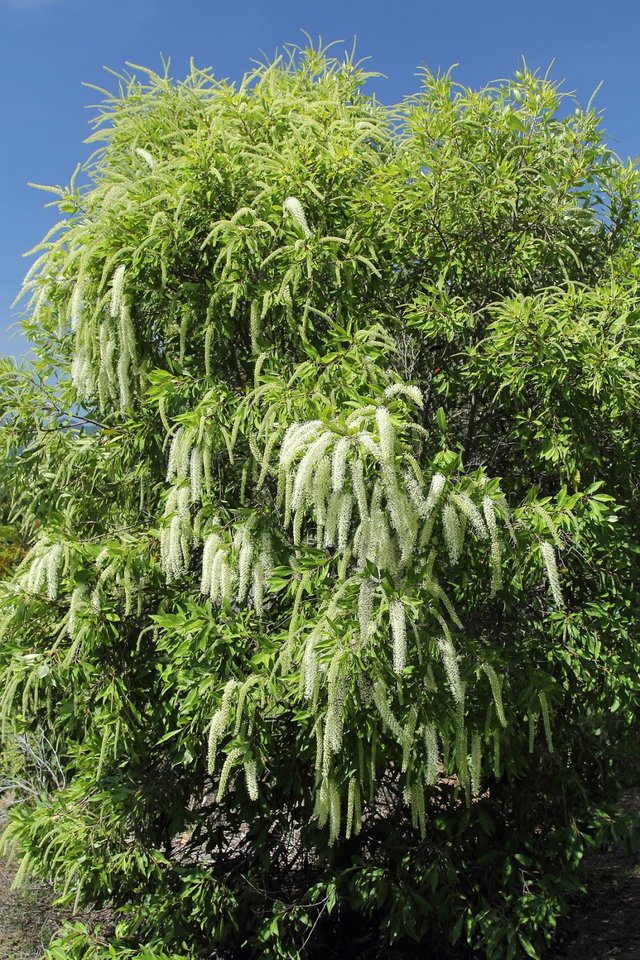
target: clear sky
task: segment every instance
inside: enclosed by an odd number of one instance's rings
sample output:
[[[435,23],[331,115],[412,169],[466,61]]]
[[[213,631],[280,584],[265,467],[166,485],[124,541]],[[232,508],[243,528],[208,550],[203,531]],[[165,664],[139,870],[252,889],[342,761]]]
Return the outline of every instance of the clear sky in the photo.
[[[161,54],[171,57],[173,77],[184,76],[190,56],[222,77],[239,78],[262,49],[269,55],[286,42],[303,42],[302,30],[325,41],[357,39],[357,51],[388,78],[375,81],[377,98],[390,104],[417,90],[416,67],[425,64],[435,70],[457,63],[456,80],[476,87],[514,72],[524,56],[529,66],[546,68],[554,61],[551,74],[586,103],[599,82],[604,82],[596,102],[603,111],[610,143],[623,157],[640,155],[640,72],[637,67],[640,32],[640,4],[635,0],[536,0],[417,0],[278,0],[0,0],[0,353],[22,354],[25,343],[10,332],[17,315],[9,308],[29,263],[21,255],[39,241],[53,221],[55,211],[43,208],[48,196],[27,187],[27,181],[54,184],[66,183],[76,163],[87,157],[88,108],[97,94],[81,85],[83,81],[109,87],[103,65],[118,70],[128,61],[159,69]]]

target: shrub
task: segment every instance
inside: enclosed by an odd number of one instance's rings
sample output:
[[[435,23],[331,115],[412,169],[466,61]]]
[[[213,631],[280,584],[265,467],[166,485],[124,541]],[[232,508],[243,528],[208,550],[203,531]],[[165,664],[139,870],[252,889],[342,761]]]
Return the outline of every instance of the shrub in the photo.
[[[44,241],[25,285],[31,301],[24,323],[37,360],[1,369],[5,485],[30,552],[2,586],[2,714],[8,731],[44,731],[66,778],[14,809],[6,840],[23,850],[25,867],[53,880],[64,902],[114,904],[119,923],[109,942],[75,924],[49,949],[49,958],[259,957],[411,955],[411,941],[436,950],[474,948],[491,960],[541,955],[586,847],[594,841],[618,789],[617,770],[636,734],[638,647],[636,637],[638,418],[637,172],[606,149],[595,111],[578,109],[547,79],[526,71],[476,92],[425,72],[420,92],[391,111],[361,92],[367,76],[358,65],[311,48],[255,68],[237,88],[195,68],[181,84],[137,67],[99,107],[90,141],[103,144],[67,188],[51,188],[64,218]]]

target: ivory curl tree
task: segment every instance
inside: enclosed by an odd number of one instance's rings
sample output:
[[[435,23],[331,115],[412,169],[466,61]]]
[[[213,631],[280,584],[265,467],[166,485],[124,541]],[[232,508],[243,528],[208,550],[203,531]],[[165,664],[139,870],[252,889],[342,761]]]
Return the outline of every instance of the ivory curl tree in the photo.
[[[64,901],[112,903],[118,925],[96,932],[72,922],[49,949],[48,958],[157,958],[365,956],[387,949],[409,957],[409,943],[474,947],[489,958],[538,957],[617,784],[615,768],[634,734],[633,701],[637,693],[638,415],[637,172],[606,149],[593,109],[580,110],[548,80],[526,71],[476,92],[425,72],[420,92],[391,111],[364,94],[361,67],[311,48],[256,68],[237,87],[194,68],[183,83],[136,68],[100,106],[90,140],[101,144],[76,183],[52,191],[64,217],[42,244],[26,282],[34,363],[2,366],[3,477],[28,555],[1,586],[4,732],[32,735],[58,784],[15,807],[6,838],[23,854],[21,870],[49,877]]]

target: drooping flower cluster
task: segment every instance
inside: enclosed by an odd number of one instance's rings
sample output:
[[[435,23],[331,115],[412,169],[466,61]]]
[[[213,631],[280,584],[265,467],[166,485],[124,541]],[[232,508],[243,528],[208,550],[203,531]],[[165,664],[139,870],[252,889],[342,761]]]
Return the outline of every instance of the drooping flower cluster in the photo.
[[[132,304],[126,292],[126,265],[122,263],[115,268],[108,302],[103,298],[91,301],[88,295],[88,279],[82,271],[78,275],[68,305],[70,323],[75,335],[75,350],[71,369],[72,379],[81,400],[87,402],[98,400],[101,409],[106,409],[109,403],[115,403],[124,414],[131,407],[133,383],[138,374],[138,354]]]
[[[161,532],[161,560],[168,582],[178,579],[187,571],[189,567],[193,542],[193,531],[190,504],[190,487],[185,484],[172,486],[166,501],[164,514],[165,522]]]
[[[383,405],[370,405],[350,414],[340,423],[315,420],[292,424],[286,432],[280,448],[279,471],[279,497],[284,509],[285,523],[292,523],[294,544],[301,543],[305,521],[313,523],[317,547],[334,548],[339,554],[352,556],[361,571],[370,563],[381,572],[400,574],[429,543],[447,482],[444,474],[434,473],[427,484],[420,467],[398,432],[390,411]],[[501,551],[495,505],[487,495],[478,506],[464,490],[452,489],[440,511],[444,539],[451,562],[457,562],[462,554],[467,527],[477,540],[489,542],[493,590],[500,586]],[[394,394],[399,393],[399,385],[394,385]]]
[[[544,563],[550,588],[557,606],[560,608],[564,607],[564,601],[561,588],[555,553],[552,545],[546,541],[541,541],[540,546],[540,550]]]
[[[202,500],[203,490],[209,491],[211,486],[210,457],[207,434],[204,429],[205,421],[203,417],[199,430],[187,430],[180,426],[173,436],[170,446],[167,469],[167,480],[187,481],[190,487],[190,499],[193,504],[197,504]]]
[[[57,542],[53,544],[37,544],[32,552],[29,566],[20,579],[21,586],[30,593],[41,594],[44,590],[46,597],[50,600],[56,600],[65,563],[65,552],[62,544]]]
[[[217,519],[214,523],[215,528],[204,541],[200,592],[215,602],[228,603],[233,600],[240,604],[244,603],[249,595],[257,613],[262,614],[264,607],[264,597],[274,563],[271,539],[267,532],[257,533],[255,522],[251,520],[236,527],[232,537],[221,526]]]
[[[409,562],[417,548],[424,546],[430,532],[429,518],[444,488],[446,478],[436,473],[426,496],[424,492],[425,482],[417,462],[409,455],[399,456],[396,432],[390,413],[385,406],[369,406],[345,417],[346,431],[319,420],[293,424],[286,432],[280,450],[279,490],[286,522],[292,520],[294,544],[301,541],[303,523],[307,517],[315,524],[317,546],[353,554],[361,570],[368,561],[380,570],[397,571]],[[368,427],[373,419],[375,429]]]
[[[307,220],[305,212],[301,202],[295,197],[291,196],[286,198],[283,204],[283,209],[285,213],[289,215],[299,228],[305,237],[309,237],[311,233]]]

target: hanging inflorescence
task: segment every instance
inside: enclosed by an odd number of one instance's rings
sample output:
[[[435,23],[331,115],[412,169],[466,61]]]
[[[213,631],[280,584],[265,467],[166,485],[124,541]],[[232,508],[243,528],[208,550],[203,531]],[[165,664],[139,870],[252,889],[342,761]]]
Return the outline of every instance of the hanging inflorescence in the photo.
[[[50,544],[45,540],[35,546],[29,555],[27,568],[22,571],[18,580],[19,585],[31,594],[41,595],[52,601],[57,599],[60,587],[60,581],[65,569],[68,565],[68,553],[61,542]]]
[[[477,540],[486,541],[489,547],[493,589],[500,585],[501,550],[495,509],[503,511],[503,504],[496,506],[486,495],[478,506],[467,493],[454,489],[443,499],[447,482],[444,475],[435,472],[427,485],[420,467],[398,435],[392,416],[386,406],[380,405],[349,414],[345,420],[347,431],[337,425],[316,420],[293,424],[285,433],[281,446],[279,464],[279,493],[286,524],[292,523],[294,545],[301,543],[304,520],[310,520],[315,528],[315,545],[351,555],[361,571],[370,563],[381,573],[400,575],[430,543],[439,506],[444,541],[451,562],[457,562],[462,553],[466,531],[470,529]]]
[[[243,524],[238,524],[232,536],[214,519],[215,529],[205,538],[202,559],[201,594],[220,604],[236,603],[241,604],[250,599],[259,616],[264,611],[264,598],[274,564],[272,543],[268,531],[258,531],[256,522],[252,519]]]
[[[72,380],[82,402],[97,402],[102,410],[113,404],[124,414],[130,409],[135,386],[139,373],[138,353],[132,303],[126,289],[126,265],[121,263],[114,271],[109,295],[99,296],[91,286],[87,277],[82,271],[76,280],[68,306],[69,319],[75,338],[75,349],[71,368]]]

